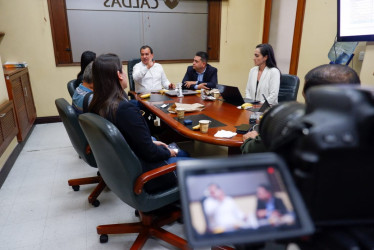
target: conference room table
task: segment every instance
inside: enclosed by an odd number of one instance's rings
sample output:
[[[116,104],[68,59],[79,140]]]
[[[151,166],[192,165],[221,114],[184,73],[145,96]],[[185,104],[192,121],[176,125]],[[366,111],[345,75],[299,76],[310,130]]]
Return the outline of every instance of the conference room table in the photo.
[[[240,153],[240,147],[243,142],[243,134],[238,134],[230,138],[221,138],[213,136],[219,131],[224,130],[234,132],[238,129],[236,127],[243,124],[248,124],[251,112],[252,111],[240,109],[233,105],[225,102],[219,98],[216,100],[202,100],[200,94],[190,95],[186,95],[183,97],[174,97],[166,95],[166,94],[152,93],[150,97],[144,99],[140,98],[140,95],[135,94],[135,98],[140,102],[151,112],[157,116],[170,127],[180,134],[191,139],[203,142],[223,146],[228,146],[228,154],[236,154]],[[166,110],[174,103],[181,103],[190,104],[199,103],[204,105],[205,107],[202,111],[188,112],[185,113],[185,119],[195,120],[193,126],[198,124],[196,118],[202,117],[207,120],[211,120],[208,133],[204,134],[198,130],[192,130],[192,125],[187,126],[183,124],[183,120],[177,119],[177,114],[170,113]],[[161,108],[161,104],[168,104],[167,108]]]

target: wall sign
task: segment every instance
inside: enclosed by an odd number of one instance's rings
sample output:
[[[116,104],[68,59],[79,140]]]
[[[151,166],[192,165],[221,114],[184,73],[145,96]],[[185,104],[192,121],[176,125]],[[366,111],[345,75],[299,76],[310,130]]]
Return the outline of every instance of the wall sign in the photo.
[[[164,60],[192,59],[196,51],[202,50],[207,52],[208,0],[84,0],[66,0],[66,6],[72,53],[74,62],[79,62],[81,53],[86,50],[92,50],[98,54],[107,53],[116,53],[125,61],[140,57],[139,48],[146,44],[151,46],[154,50],[155,60]]]

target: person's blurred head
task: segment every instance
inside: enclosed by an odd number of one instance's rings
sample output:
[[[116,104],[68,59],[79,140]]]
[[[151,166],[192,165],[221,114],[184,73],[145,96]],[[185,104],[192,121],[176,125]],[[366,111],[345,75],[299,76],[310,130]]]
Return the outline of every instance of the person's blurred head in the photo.
[[[208,54],[206,52],[200,51],[196,53],[193,62],[193,69],[200,73],[202,73],[204,71],[208,61]]]
[[[258,199],[263,201],[267,201],[271,198],[273,197],[273,192],[270,186],[271,185],[264,184],[260,184],[257,188],[257,197]]]
[[[88,88],[92,90],[93,90],[93,86],[92,73],[92,66],[93,62],[89,63],[84,71],[83,78],[83,85]]]
[[[257,45],[255,50],[254,53],[254,61],[255,65],[260,67],[265,65],[266,66],[270,68],[277,67],[273,49],[271,45],[269,44],[261,44]]]
[[[85,69],[90,62],[94,61],[96,57],[96,53],[95,53],[91,51],[86,51],[82,53],[81,58],[81,69],[77,76],[77,78],[78,78],[83,75]]]
[[[307,91],[312,87],[323,85],[340,84],[353,84],[360,85],[360,79],[356,72],[351,68],[349,66],[337,64],[325,64],[314,68],[308,72],[305,76],[305,81],[303,90],[303,94],[304,98]]]
[[[208,186],[208,190],[209,196],[210,196],[215,199],[218,200],[222,200],[225,196],[224,192],[223,191],[220,186],[214,183],[213,183]]]
[[[127,77],[122,68],[121,62],[118,56],[114,54],[104,54],[96,58],[92,66],[92,72],[94,87],[94,95],[91,103],[89,107],[90,111],[98,114],[104,117],[112,116],[114,119],[119,102],[124,99],[124,90],[127,86]]]
[[[153,60],[153,50],[150,46],[146,45],[145,45],[140,48],[140,50],[141,60],[143,64],[148,65],[149,62]]]

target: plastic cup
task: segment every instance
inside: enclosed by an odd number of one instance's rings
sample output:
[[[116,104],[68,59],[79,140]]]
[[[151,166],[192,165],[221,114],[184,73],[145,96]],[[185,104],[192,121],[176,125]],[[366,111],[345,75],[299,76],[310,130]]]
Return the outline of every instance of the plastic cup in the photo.
[[[261,117],[262,119],[263,112],[255,112],[256,118],[256,123],[259,124]]]
[[[201,134],[202,133],[207,133],[208,131],[210,120],[201,120],[199,121],[200,127]]]
[[[178,119],[183,119],[184,117],[185,109],[183,108],[176,108],[177,115]]]
[[[214,94],[214,98],[218,99],[220,97],[220,93],[216,92]]]

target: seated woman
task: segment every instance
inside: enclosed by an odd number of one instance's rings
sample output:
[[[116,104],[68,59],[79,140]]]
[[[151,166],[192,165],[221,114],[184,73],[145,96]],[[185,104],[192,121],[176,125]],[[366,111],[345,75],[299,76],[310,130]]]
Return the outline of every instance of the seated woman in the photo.
[[[269,44],[258,44],[254,52],[254,60],[255,66],[250,70],[246,90],[246,98],[247,98],[263,102],[265,102],[263,95],[265,96],[269,103],[269,104],[273,105],[278,103],[278,96],[280,84],[280,72],[277,67],[275,58],[272,46]]]
[[[96,53],[91,51],[84,51],[81,55],[81,69],[79,73],[77,75],[77,80],[76,78],[75,86],[79,86],[83,81],[83,75],[86,68],[88,64],[94,61],[96,57]]]
[[[152,141],[151,134],[149,128],[138,107],[130,103],[126,97],[124,89],[127,87],[127,76],[117,55],[111,54],[105,54],[97,57],[93,64],[92,70],[95,93],[89,107],[89,111],[97,114],[111,121],[120,131],[133,151],[137,156],[141,162],[143,168],[143,172],[187,158],[188,154],[181,150],[177,153],[173,149],[169,149],[167,145],[160,141]],[[147,192],[155,193],[164,189],[177,185],[176,174],[173,172],[148,182],[145,186]]]
[[[308,72],[305,76],[304,88],[302,93],[306,103],[308,103],[306,96],[307,90],[313,87],[324,85],[349,84],[360,85],[361,81],[357,73],[351,68],[349,66],[336,64],[325,64],[314,68]],[[257,153],[264,152],[268,151],[263,142],[260,136],[257,131],[252,131],[243,135],[243,143],[241,147],[242,154],[251,153]]]

